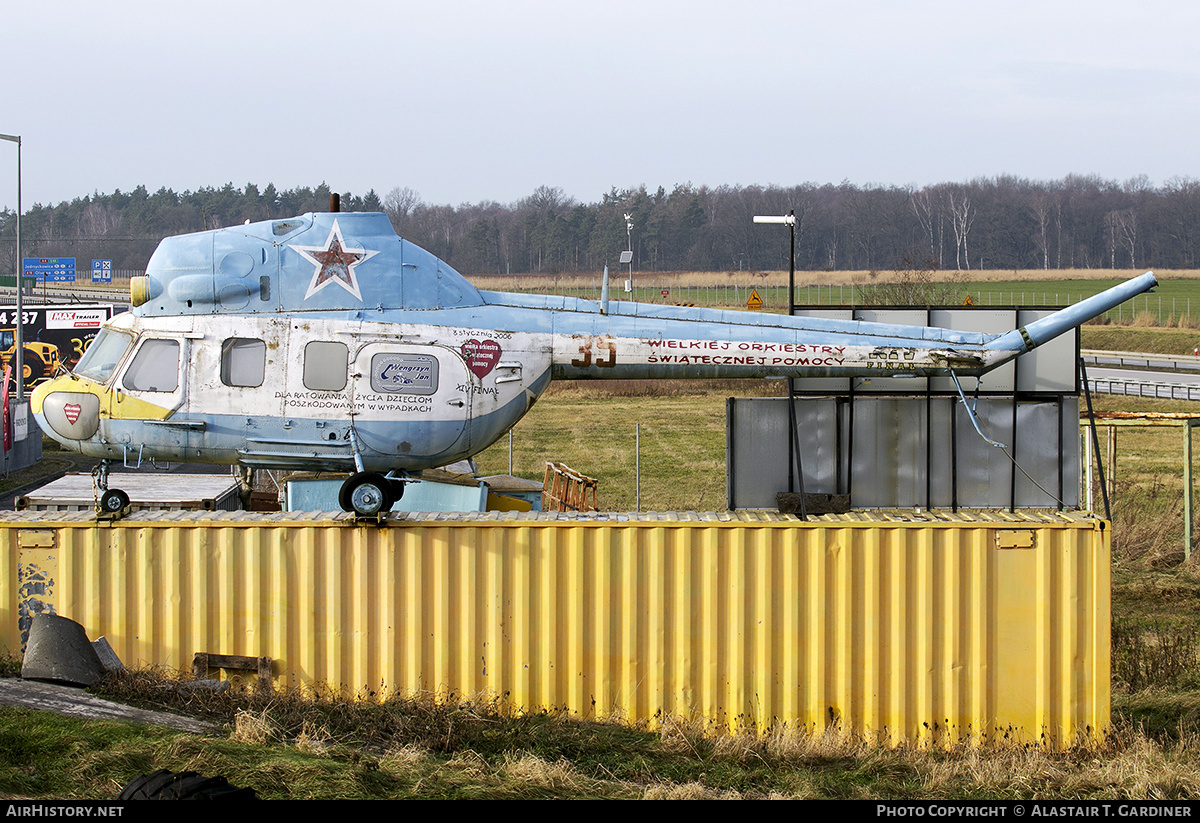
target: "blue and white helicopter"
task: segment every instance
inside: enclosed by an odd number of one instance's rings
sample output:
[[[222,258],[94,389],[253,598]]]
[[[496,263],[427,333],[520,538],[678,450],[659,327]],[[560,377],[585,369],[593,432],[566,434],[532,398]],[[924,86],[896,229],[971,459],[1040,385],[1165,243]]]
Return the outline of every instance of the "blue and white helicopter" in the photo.
[[[40,385],[32,394],[32,410],[42,430],[69,449],[100,458],[99,503],[102,512],[120,512],[129,500],[122,490],[107,488],[109,463],[144,459],[348,472],[339,497],[342,508],[365,517],[387,510],[401,495],[409,473],[470,457],[491,445],[527,413],[552,379],[980,375],[1156,285],[1151,272],[1011,332],[995,335],[944,329],[612,301],[579,299],[479,291],[442,260],[397,236],[385,214],[330,212],[165,238],[131,288],[133,309],[108,321],[72,372]]]

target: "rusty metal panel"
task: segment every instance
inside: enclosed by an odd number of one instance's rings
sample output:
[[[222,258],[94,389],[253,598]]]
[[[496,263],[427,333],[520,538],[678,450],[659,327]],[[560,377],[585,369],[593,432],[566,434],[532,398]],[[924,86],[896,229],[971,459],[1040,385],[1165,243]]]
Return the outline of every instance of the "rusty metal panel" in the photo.
[[[790,517],[752,513],[564,516],[505,513],[393,517],[382,527],[329,516],[161,513],[109,523],[40,514],[0,516],[10,557],[0,571],[4,602],[3,643],[14,652],[20,647],[14,567],[37,553],[54,554],[54,585],[45,595],[48,607],[83,624],[91,638],[104,634],[127,665],[156,664],[189,671],[194,652],[274,658],[276,687],[331,686],[360,696],[421,693],[495,696],[514,710],[564,709],[574,716],[655,724],[674,716],[701,719],[720,729],[828,728],[893,745],[999,741],[1065,746],[1106,733],[1109,722],[1109,540],[1101,521],[1067,514],[830,515],[802,523]]]

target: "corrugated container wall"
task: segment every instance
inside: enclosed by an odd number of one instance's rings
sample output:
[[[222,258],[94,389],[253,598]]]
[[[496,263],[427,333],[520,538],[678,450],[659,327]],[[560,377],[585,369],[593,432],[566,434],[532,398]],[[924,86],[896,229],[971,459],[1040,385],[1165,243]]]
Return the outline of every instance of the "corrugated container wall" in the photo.
[[[910,522],[830,516],[814,522],[750,514],[690,515],[691,520],[638,515],[569,519],[547,515],[453,515],[434,520],[396,519],[382,527],[319,515],[137,515],[106,525],[83,516],[24,513],[0,517],[9,554],[1,572],[4,645],[19,652],[30,614],[43,607],[82,623],[91,638],[105,635],[127,666],[160,665],[188,671],[194,652],[272,657],[277,687],[331,685],[353,694],[492,696],[514,711],[565,710],[575,716],[658,725],[665,716],[699,719],[721,729],[828,728],[890,744],[1007,741],[1062,746],[1103,736],[1109,724],[1109,540],[1101,522],[1081,516],[942,517]]]

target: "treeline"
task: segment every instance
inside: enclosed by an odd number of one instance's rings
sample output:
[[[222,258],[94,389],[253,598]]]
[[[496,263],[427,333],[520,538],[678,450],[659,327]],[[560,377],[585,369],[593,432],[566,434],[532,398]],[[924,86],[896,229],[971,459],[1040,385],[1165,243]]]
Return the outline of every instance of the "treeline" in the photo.
[[[1178,176],[1155,188],[1145,176],[1121,182],[1074,174],[1058,181],[1035,181],[1007,176],[916,187],[836,184],[783,187],[738,186],[613,189],[596,203],[581,203],[546,185],[514,204],[487,202],[455,206],[427,204],[409,188],[394,188],[386,195],[341,193],[342,211],[385,211],[400,235],[428,249],[466,274],[593,272],[618,262],[621,253],[631,244],[635,271],[786,270],[789,232],[781,226],[754,225],[753,216],[796,214],[796,265],[801,270],[884,270],[915,266],[941,269],[1200,268],[1200,180]],[[25,214],[22,223],[23,255],[113,259],[115,269],[141,269],[162,236],[329,209],[330,186],[278,190],[272,185],[229,185],[178,194],[166,188],[91,195],[53,206],[36,205]],[[0,212],[0,238],[9,271],[14,257],[14,213]]]

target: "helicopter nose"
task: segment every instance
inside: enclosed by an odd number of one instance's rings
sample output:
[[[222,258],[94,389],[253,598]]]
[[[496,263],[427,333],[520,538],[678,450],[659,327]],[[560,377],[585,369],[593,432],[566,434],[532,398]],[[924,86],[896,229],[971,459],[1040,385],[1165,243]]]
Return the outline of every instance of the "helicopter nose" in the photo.
[[[100,404],[99,399],[95,394],[64,391],[50,391],[42,397],[41,407],[43,416],[48,426],[60,437],[71,440],[85,440],[91,438],[98,430]]]

